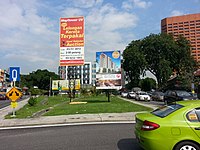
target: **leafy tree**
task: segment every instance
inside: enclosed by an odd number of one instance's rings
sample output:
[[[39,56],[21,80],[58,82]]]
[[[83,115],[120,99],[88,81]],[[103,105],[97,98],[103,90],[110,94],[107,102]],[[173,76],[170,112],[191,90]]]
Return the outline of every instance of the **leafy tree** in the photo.
[[[34,71],[28,75],[21,75],[21,86],[28,86],[26,87],[33,88],[31,87],[36,86],[40,89],[47,90],[49,89],[50,79],[50,78],[56,80],[60,78],[59,75],[58,75],[53,72],[49,72],[49,71],[45,69],[46,70],[42,70],[38,69],[37,71]]]
[[[163,34],[152,34],[142,40],[142,43],[140,48],[143,52],[145,55],[145,59],[147,63],[146,68],[148,70],[154,75],[156,76],[158,83],[158,85],[159,87],[168,80],[173,71],[171,67],[171,62],[175,61],[174,60],[173,54],[175,50],[175,42],[172,36],[171,35]]]
[[[136,40],[138,41],[133,41],[128,45],[124,51],[123,56],[124,61],[123,62],[123,68],[126,72],[129,79],[130,79],[130,83],[132,87],[135,86],[137,86],[139,84],[140,76],[144,71],[146,64],[145,58],[143,53],[139,50],[139,46],[141,42],[142,41]]]
[[[191,47],[189,42],[185,37],[179,36],[175,41],[172,35],[163,33],[159,34],[151,34],[143,39],[141,40],[133,41],[128,45],[124,51],[123,55],[124,61],[122,66],[127,73],[127,75],[131,81],[128,86],[130,87],[137,86],[141,75],[144,74],[145,70],[149,70],[157,79],[159,88],[163,88],[167,83],[171,75],[177,75],[178,79],[181,79],[181,83],[190,84],[193,80],[193,74],[195,70],[197,65],[195,61],[191,55],[191,50],[190,52]]]
[[[191,83],[194,82],[194,72],[197,68],[197,64],[192,55],[191,54],[191,47],[190,43],[187,39],[180,35],[176,41],[177,46],[176,51],[177,54],[175,55],[176,57],[176,61],[173,65],[173,67],[177,75],[177,81],[179,81],[180,82],[182,87],[186,89],[190,89],[191,87]]]
[[[182,36],[179,36],[176,42],[177,43],[177,47],[176,51],[177,53],[176,58],[177,56],[176,60],[177,62],[173,65],[175,66],[173,66],[176,71],[178,75],[184,75],[184,76],[188,74],[188,73],[193,75],[193,74],[197,67],[197,64],[193,57],[191,55],[191,47],[190,43],[187,39]]]
[[[139,81],[141,82],[139,84],[142,90],[145,91],[151,91],[152,89],[156,89],[156,81],[154,79],[150,78],[146,78]]]

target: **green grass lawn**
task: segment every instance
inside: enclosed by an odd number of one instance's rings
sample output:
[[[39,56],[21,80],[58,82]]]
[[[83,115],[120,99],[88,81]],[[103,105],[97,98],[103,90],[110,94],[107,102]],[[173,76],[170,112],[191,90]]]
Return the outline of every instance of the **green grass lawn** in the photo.
[[[100,95],[98,96],[90,96],[79,98],[73,99],[73,102],[88,102],[85,104],[70,104],[69,100],[70,99],[65,96],[44,97],[42,96],[38,98],[37,99],[37,103],[35,106],[31,106],[28,104],[16,112],[16,117],[19,118],[26,118],[30,117],[35,113],[41,110],[51,108],[43,115],[48,116],[64,115],[75,114],[85,114],[106,113],[117,113],[130,112],[149,111],[153,109],[146,107],[129,102],[125,101],[121,99],[116,96],[111,96],[110,98],[110,102],[108,102],[108,98],[104,95]],[[7,115],[6,118],[10,118],[10,115]]]

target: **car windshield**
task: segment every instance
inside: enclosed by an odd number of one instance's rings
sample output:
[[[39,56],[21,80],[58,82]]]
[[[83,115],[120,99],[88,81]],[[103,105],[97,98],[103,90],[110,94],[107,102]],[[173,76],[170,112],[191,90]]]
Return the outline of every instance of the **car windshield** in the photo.
[[[191,94],[185,91],[177,91],[177,95],[182,97],[183,96],[191,96]]]
[[[157,109],[151,112],[153,114],[159,117],[163,118],[174,112],[183,107],[185,107],[179,104],[170,104],[172,105],[168,105],[166,106],[160,107]]]

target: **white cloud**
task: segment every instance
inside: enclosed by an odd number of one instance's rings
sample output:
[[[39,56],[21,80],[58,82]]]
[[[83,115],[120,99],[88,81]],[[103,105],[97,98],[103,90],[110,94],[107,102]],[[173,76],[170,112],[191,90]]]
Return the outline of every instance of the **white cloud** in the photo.
[[[101,9],[93,9],[90,13],[86,18],[86,32],[87,30],[86,37],[86,48],[87,54],[92,54],[93,52],[93,57],[95,52],[95,51],[108,50],[123,50],[126,46],[127,42],[127,38],[134,37],[134,33],[128,33],[124,34],[126,29],[128,29],[136,27],[138,19],[136,15],[130,13],[124,12],[122,12],[111,5],[109,4],[102,6]],[[89,55],[86,55],[86,59],[91,59],[91,57],[89,58]],[[92,59],[95,60],[94,56]]]
[[[133,4],[129,1],[123,1],[122,6],[122,8],[126,10],[130,10],[133,9]]]
[[[171,16],[179,16],[184,15],[184,13],[180,11],[176,10],[175,10],[171,12]]]
[[[29,73],[38,69],[46,69],[57,72],[57,70],[59,59],[59,18],[62,17],[81,16],[85,16],[85,61],[95,61],[95,52],[102,50],[123,50],[126,46],[134,37],[134,33],[128,32],[126,31],[136,27],[138,19],[136,15],[132,13],[124,12],[110,4],[107,3],[103,5],[103,0],[77,1],[73,1],[77,4],[84,4],[86,1],[84,8],[76,7],[72,7],[58,6],[53,10],[59,14],[56,18],[52,18],[46,14],[42,15],[39,9],[43,7],[48,8],[44,3],[40,5],[41,1],[33,0],[29,3],[29,0],[15,0],[11,1],[0,1],[0,39],[0,55],[3,56],[0,61],[1,66],[6,69],[10,66],[20,66],[22,73]]]
[[[133,0],[135,6],[141,8],[147,8],[151,6],[153,4],[150,2],[148,2],[140,0]]]
[[[56,51],[54,51],[58,49],[58,44],[55,43],[58,42],[58,33],[52,31],[52,27],[54,26],[48,18],[37,15],[37,1],[32,0],[31,2],[23,0],[18,1],[1,1],[0,4],[1,5],[0,10],[0,33],[1,31],[0,38],[0,53],[7,54],[1,60],[1,64],[7,65],[7,67],[12,66],[20,62],[22,66],[24,64],[28,65],[26,69],[22,68],[24,72],[30,71],[29,68],[32,68],[33,62],[37,61],[37,62],[42,68],[49,67],[50,71],[56,68],[51,67],[56,65],[49,66],[51,63],[53,58],[58,55]]]
[[[124,1],[122,4],[122,8],[127,9],[125,10],[130,10],[134,8],[140,8],[145,9],[151,6],[153,4],[151,2],[147,2],[143,0],[127,0],[129,1]]]
[[[103,3],[103,0],[75,0],[74,2],[73,0],[73,4],[75,7],[84,8],[90,8],[95,6],[100,5]],[[68,1],[71,2],[71,0]]]
[[[60,17],[65,17],[78,16],[82,16],[84,13],[81,9],[77,8],[66,8],[66,9],[62,11],[62,16]]]

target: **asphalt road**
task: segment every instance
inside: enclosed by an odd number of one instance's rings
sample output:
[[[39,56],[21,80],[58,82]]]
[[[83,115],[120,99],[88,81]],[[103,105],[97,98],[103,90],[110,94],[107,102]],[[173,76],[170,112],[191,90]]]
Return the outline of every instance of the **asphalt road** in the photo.
[[[165,105],[164,102],[160,101],[153,101],[151,100],[150,102],[140,101],[136,101],[138,102],[147,104],[150,103],[151,104],[159,106],[157,107]]]
[[[1,109],[7,106],[11,105],[11,100],[0,100],[0,109]],[[18,102],[23,100],[27,98],[28,97],[30,96],[27,95],[25,96],[24,96],[18,100],[16,101]]]
[[[9,105],[10,105],[11,101],[9,100],[0,100],[0,109],[5,107]]]
[[[134,133],[134,124],[104,124],[102,125],[80,125],[74,126],[54,127],[40,128],[22,129],[4,130],[0,130],[0,138],[1,144],[0,149],[5,150],[64,150],[142,150],[136,141]]]

